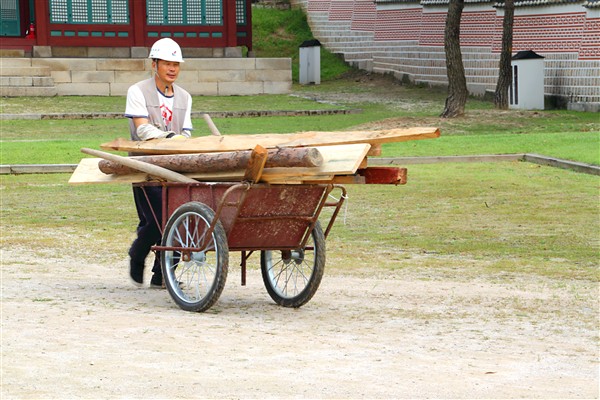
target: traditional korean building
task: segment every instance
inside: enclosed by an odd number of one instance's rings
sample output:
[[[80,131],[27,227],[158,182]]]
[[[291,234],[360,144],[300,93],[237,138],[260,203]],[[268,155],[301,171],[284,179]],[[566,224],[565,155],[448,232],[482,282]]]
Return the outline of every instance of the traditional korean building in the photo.
[[[86,49],[93,48],[117,49],[112,54],[124,55],[136,48],[150,47],[154,41],[165,36],[176,40],[182,48],[224,49],[244,46],[251,51],[252,43],[251,18],[251,0],[36,0],[2,0],[1,7],[1,49],[22,49],[29,55],[35,50],[56,56],[54,49],[70,48],[70,55],[86,55]],[[95,57],[103,51],[95,51]]]
[[[254,58],[252,50],[251,0],[1,0],[0,63],[0,96],[34,96],[79,95],[122,96],[132,83],[151,76],[151,62],[147,59],[150,47],[158,39],[168,37],[174,39],[181,47],[185,60],[178,81],[193,95],[243,95],[288,93],[292,85],[291,58]]]

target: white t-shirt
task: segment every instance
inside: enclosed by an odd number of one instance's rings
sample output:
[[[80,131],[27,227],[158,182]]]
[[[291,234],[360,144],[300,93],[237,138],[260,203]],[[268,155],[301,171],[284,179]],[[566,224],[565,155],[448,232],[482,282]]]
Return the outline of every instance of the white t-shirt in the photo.
[[[140,117],[144,118],[148,118],[148,111],[147,111],[145,99],[141,90],[137,85],[133,85],[128,89],[125,116],[125,117],[132,118],[136,118]],[[170,130],[170,123],[172,119],[173,102],[174,96],[166,96],[157,89],[157,94],[164,122],[168,130]],[[183,126],[183,130],[192,130],[191,111],[191,107],[192,101],[191,96],[188,95],[187,109],[185,114],[186,116],[182,126]]]

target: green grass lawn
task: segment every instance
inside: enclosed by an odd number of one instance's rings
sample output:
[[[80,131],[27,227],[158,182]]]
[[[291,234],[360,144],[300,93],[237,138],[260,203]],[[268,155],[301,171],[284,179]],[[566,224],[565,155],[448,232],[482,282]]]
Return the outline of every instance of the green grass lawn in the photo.
[[[350,185],[348,206],[338,220],[328,240],[328,267],[338,271],[419,271],[422,275],[462,277],[490,276],[512,279],[520,274],[530,274],[556,278],[597,280],[600,224],[598,177],[520,162],[493,163],[409,165],[409,184],[402,186]],[[234,134],[320,130],[375,129],[382,127],[439,126],[443,134],[437,139],[388,144],[383,146],[383,156],[421,156],[518,153],[528,152],[598,164],[600,122],[596,114],[565,111],[496,111],[488,103],[472,99],[465,118],[445,120],[437,116],[443,105],[443,94],[425,89],[390,86],[396,101],[366,101],[363,96],[377,94],[377,87],[358,84],[351,80],[334,80],[317,87],[294,87],[294,96],[195,97],[194,109],[229,110],[240,109],[244,103],[253,110],[290,109],[361,108],[363,112],[359,114],[291,117],[214,118],[223,134]],[[2,206],[2,246],[44,249],[58,253],[79,246],[84,240],[83,258],[123,259],[133,235],[135,216],[129,185],[67,185],[68,175],[45,175],[1,176],[0,191]],[[2,120],[1,164],[76,163],[82,158],[80,147],[98,148],[100,144],[128,134],[126,119],[86,119],[82,120]],[[87,97],[52,103],[56,112],[80,110],[116,111],[125,99]],[[209,135],[203,120],[194,120],[197,135]],[[2,104],[15,108],[24,99],[2,99]],[[336,100],[323,103],[313,100],[320,97]]]
[[[515,279],[521,274],[561,279],[581,279],[597,281],[599,244],[598,177],[520,162],[502,163],[442,164],[409,166],[409,183],[403,186],[347,185],[348,199],[327,241],[327,268],[337,272],[383,274],[405,270],[428,276],[448,276],[454,279],[471,279],[477,277],[494,277],[498,279]],[[62,253],[76,251],[83,265],[87,262],[122,260],[133,237],[136,220],[130,185],[68,185],[66,174],[0,176],[2,247],[27,249],[33,257],[59,257]],[[322,219],[326,220],[329,213],[325,211]]]
[[[333,105],[291,96],[211,97],[195,97],[193,110],[240,110],[244,102],[251,110],[294,109],[305,109],[360,108],[363,112],[354,114],[286,117],[230,118],[214,118],[215,123],[223,134],[288,133],[310,130],[329,131],[359,129],[377,129],[381,126],[392,127],[435,126],[440,128],[442,135],[439,139],[386,144],[383,148],[383,157],[532,153],[600,165],[600,120],[598,114],[562,110],[540,111],[501,111],[489,109],[489,103],[474,101],[465,118],[446,120],[436,116],[444,103],[435,93],[427,96],[427,89],[397,90],[405,103],[376,103],[354,102],[350,97]],[[83,147],[99,148],[100,144],[121,137],[129,137],[126,119],[48,120],[1,120],[0,164],[77,163],[82,156],[79,149]],[[124,106],[124,98],[111,98],[110,102],[103,98],[88,97],[77,99],[78,110],[113,111]],[[202,119],[194,119],[194,136],[210,135],[208,128]],[[54,112],[70,112],[73,99],[54,104]],[[17,108],[25,99],[5,99],[1,100],[5,108]],[[328,93],[337,90],[334,84]]]
[[[424,279],[435,276],[469,279],[483,276],[517,280],[520,274],[566,279],[598,280],[600,245],[599,177],[520,162],[500,163],[409,165],[409,184],[401,186],[348,185],[349,201],[328,239],[328,267],[339,272],[365,270],[372,274],[406,270],[419,271]],[[423,126],[438,126],[443,134],[439,139],[387,144],[382,147],[385,157],[533,153],[600,165],[600,116],[596,113],[584,113],[562,110],[532,111],[497,111],[491,103],[469,98],[466,117],[447,120],[438,117],[444,106],[445,92],[435,89],[403,86],[388,78],[358,77],[344,73],[350,70],[336,56],[323,52],[323,84],[307,86],[294,85],[292,95],[212,97],[194,96],[194,111],[362,109],[358,114],[287,117],[213,118],[223,134],[284,133],[312,130],[323,131]],[[35,256],[58,257],[65,252],[77,252],[83,269],[86,262],[122,260],[133,237],[136,220],[130,185],[68,185],[68,174],[0,176],[2,248],[22,249]],[[99,148],[100,144],[129,134],[126,119],[42,120],[0,120],[0,164],[77,163],[83,156],[81,147]],[[297,47],[301,41],[311,38],[296,11],[273,16],[256,8],[254,21],[274,19],[255,31],[257,56],[293,56],[293,73],[297,80]],[[58,97],[54,98],[0,98],[1,113],[59,113],[124,112],[124,97]],[[209,135],[209,131],[202,119],[194,119],[195,135]]]

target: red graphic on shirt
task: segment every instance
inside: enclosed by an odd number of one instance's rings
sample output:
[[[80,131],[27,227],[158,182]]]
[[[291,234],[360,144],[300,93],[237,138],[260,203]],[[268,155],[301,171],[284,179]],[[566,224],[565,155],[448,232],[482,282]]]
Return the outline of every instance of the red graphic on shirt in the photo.
[[[173,116],[172,110],[168,108],[165,104],[162,104],[160,108],[161,110],[161,114],[165,125],[167,128],[170,124],[172,120]]]

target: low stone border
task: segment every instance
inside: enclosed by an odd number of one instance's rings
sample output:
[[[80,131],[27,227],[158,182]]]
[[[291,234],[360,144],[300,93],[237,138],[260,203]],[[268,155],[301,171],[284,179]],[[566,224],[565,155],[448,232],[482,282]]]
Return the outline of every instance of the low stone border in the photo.
[[[556,158],[535,154],[524,153],[522,154],[484,155],[448,156],[412,157],[382,158],[384,157],[370,158],[369,165],[399,165],[422,164],[447,163],[451,162],[456,163],[483,162],[523,161],[542,165],[571,170],[577,172],[595,175],[600,175],[600,166]]]
[[[519,161],[524,161],[525,154],[504,154],[502,155],[476,155],[454,156],[434,156],[412,157],[406,157],[384,158],[386,157],[369,158],[368,165],[399,165],[422,164],[449,163],[447,162],[456,163],[483,162]]]
[[[0,175],[4,175],[11,174],[15,175],[26,174],[36,174],[59,173],[72,173],[78,165],[76,164],[17,164],[13,165],[0,165]]]
[[[369,165],[399,165],[449,163],[494,162],[522,161],[569,170],[576,172],[600,176],[600,166],[549,157],[541,155],[524,153],[522,154],[488,155],[452,156],[412,157],[399,157],[393,158],[377,157],[369,158]],[[16,164],[14,165],[0,165],[0,175],[15,174],[73,173],[78,164]]]
[[[354,114],[361,113],[362,109],[330,109],[328,110],[256,110],[234,111],[195,111],[191,113],[192,118],[202,118],[202,114],[208,114],[213,118],[232,118],[253,117],[276,116],[309,116]],[[33,114],[0,114],[0,120],[68,120],[91,119],[114,119],[125,118],[122,112],[109,112],[103,113],[96,112],[92,113],[55,113]]]

